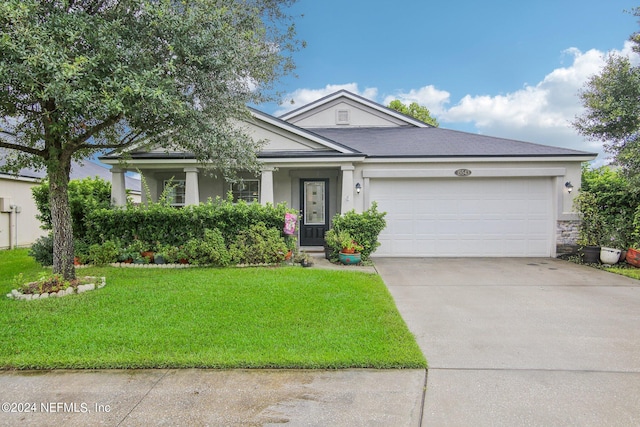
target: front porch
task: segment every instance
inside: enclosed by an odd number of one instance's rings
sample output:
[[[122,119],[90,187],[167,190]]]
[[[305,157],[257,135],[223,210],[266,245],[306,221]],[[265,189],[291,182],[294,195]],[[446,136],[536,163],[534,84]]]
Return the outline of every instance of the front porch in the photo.
[[[355,168],[352,162],[337,162],[327,165],[326,161],[321,164],[283,164],[273,163],[266,165],[257,176],[249,173],[241,173],[236,181],[229,181],[197,165],[173,164],[154,165],[147,163],[132,164],[125,168],[114,166],[111,171],[112,175],[112,203],[117,206],[123,206],[127,203],[124,182],[125,173],[129,170],[139,171],[143,180],[142,203],[157,202],[165,192],[170,204],[176,207],[195,205],[210,199],[226,198],[230,191],[234,201],[240,201],[276,204],[283,202],[299,211],[300,246],[322,246],[324,234],[330,227],[333,216],[356,208],[355,198],[362,197],[356,189],[356,184],[361,182],[355,176]]]

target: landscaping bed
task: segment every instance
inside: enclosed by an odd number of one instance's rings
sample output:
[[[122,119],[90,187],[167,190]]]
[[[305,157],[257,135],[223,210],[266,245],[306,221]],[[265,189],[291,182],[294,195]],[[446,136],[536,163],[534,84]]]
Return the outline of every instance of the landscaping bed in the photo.
[[[82,270],[84,275],[106,277],[109,285],[98,292],[89,292],[64,298],[51,298],[27,302],[3,298],[0,302],[0,341],[0,367],[4,369],[115,368],[425,368],[426,361],[398,311],[382,280],[376,275],[356,272],[308,269],[297,267],[243,268],[131,269],[89,267]],[[37,266],[24,250],[0,252],[0,290],[5,294],[11,291],[13,275],[22,272],[28,281],[47,270]]]

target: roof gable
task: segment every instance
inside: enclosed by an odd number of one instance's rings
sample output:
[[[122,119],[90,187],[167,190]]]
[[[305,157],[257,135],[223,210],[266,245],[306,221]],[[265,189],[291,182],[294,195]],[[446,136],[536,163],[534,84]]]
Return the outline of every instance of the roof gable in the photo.
[[[255,139],[260,140],[265,140],[266,144],[262,151],[263,154],[271,152],[320,152],[346,154],[356,154],[358,151],[317,134],[281,120],[272,116],[254,109],[250,109],[253,120],[247,124],[249,134]]]
[[[341,90],[280,116],[280,119],[303,128],[324,128],[335,127],[339,128],[360,127],[429,127],[431,126],[421,121],[386,107],[345,90]]]

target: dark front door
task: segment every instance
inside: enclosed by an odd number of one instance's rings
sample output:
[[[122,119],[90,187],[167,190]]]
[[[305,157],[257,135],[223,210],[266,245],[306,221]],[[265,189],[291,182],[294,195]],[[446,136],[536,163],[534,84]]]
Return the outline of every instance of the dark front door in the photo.
[[[300,246],[324,246],[324,235],[329,226],[328,191],[329,179],[300,179],[301,193],[300,197],[301,203],[301,212],[302,220],[300,226]]]

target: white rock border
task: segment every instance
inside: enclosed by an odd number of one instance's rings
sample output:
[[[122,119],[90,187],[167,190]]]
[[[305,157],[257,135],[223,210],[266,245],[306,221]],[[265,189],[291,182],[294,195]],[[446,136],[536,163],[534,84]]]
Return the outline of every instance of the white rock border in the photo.
[[[77,287],[69,286],[67,289],[56,292],[37,294],[24,294],[14,288],[9,294],[5,295],[10,299],[31,301],[31,300],[44,299],[52,297],[63,297],[68,295],[84,293],[85,292],[103,288],[106,284],[106,277],[85,276],[85,279],[96,279],[94,283],[90,283],[82,285],[78,285]]]

